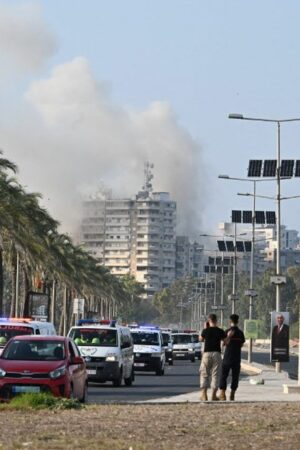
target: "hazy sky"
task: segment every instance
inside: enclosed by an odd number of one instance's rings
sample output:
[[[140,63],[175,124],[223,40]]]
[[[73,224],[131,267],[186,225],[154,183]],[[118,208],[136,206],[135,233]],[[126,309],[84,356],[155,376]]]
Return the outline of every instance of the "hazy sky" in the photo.
[[[147,157],[155,163],[157,189],[172,189],[174,196],[179,198],[179,210],[188,217],[181,219],[182,227],[194,233],[213,231],[219,221],[230,220],[231,208],[251,209],[251,199],[237,197],[235,193],[249,191],[252,184],[221,181],[217,177],[219,173],[242,177],[247,175],[248,160],[252,158],[275,158],[276,130],[274,125],[228,120],[228,112],[239,112],[249,116],[279,118],[300,117],[300,2],[296,0],[254,0],[250,1],[234,0],[60,0],[26,1],[0,0],[0,61],[3,68],[0,78],[0,137],[0,147],[19,164],[22,179],[28,187],[42,192],[50,209],[69,227],[76,218],[70,208],[83,191],[89,192],[103,181],[106,186],[128,195],[142,184],[142,164]],[[300,122],[282,126],[282,157],[300,159]],[[299,229],[300,199],[287,201],[283,207],[283,222],[292,228]],[[286,182],[282,191],[288,195],[300,195],[300,179]],[[261,183],[259,191],[271,195],[275,188],[274,183]],[[259,200],[257,209],[275,209],[272,202]]]

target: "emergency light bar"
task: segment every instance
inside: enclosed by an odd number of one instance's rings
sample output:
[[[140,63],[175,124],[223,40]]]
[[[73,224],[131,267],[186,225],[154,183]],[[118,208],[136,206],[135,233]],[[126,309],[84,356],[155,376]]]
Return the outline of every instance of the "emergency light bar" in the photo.
[[[107,325],[113,327],[115,327],[117,323],[117,321],[116,320],[102,319],[79,319],[76,324],[77,326],[88,325],[98,324],[101,325]]]

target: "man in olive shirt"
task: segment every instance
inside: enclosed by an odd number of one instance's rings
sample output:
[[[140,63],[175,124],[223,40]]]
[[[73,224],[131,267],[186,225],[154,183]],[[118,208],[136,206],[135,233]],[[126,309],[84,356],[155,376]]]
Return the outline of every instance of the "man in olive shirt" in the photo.
[[[219,399],[216,395],[218,388],[222,362],[221,353],[221,342],[226,340],[226,335],[224,331],[217,326],[217,316],[214,314],[209,314],[208,321],[206,327],[202,332],[199,340],[204,343],[204,349],[200,369],[200,399],[203,401],[207,401],[207,390],[210,386],[212,390],[212,395],[211,400],[215,401]],[[211,379],[211,384],[209,383]]]

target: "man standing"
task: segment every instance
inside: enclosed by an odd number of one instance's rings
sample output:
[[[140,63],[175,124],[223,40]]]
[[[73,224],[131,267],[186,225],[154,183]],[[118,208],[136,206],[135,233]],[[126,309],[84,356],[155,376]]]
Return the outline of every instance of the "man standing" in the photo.
[[[199,339],[202,343],[204,340],[204,350],[200,367],[200,400],[207,401],[207,390],[211,381],[212,396],[210,400],[215,401],[219,399],[216,395],[218,387],[221,365],[222,361],[221,356],[221,341],[224,341],[226,337],[224,330],[223,330],[217,326],[217,316],[214,314],[210,314],[205,329],[203,330]]]
[[[289,361],[289,326],[284,323],[284,317],[281,313],[277,313],[276,320],[277,324],[273,327],[272,334],[272,357],[272,361],[287,362]]]
[[[225,331],[227,339],[225,343],[226,346],[222,366],[221,376],[219,388],[220,388],[220,394],[219,399],[225,401],[226,399],[227,379],[231,370],[231,377],[232,375],[231,387],[230,400],[234,401],[235,397],[235,393],[238,387],[241,363],[241,349],[245,341],[244,333],[238,328],[239,315],[233,313],[230,317],[230,328]]]

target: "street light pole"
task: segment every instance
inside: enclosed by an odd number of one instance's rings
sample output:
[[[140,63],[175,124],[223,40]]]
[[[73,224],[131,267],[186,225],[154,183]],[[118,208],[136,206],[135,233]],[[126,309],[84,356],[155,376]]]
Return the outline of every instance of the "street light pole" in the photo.
[[[237,258],[236,239],[236,222],[234,225],[234,255],[233,274],[232,293],[232,314],[235,314],[235,308],[236,284],[236,274]]]
[[[256,219],[255,215],[256,205],[256,181],[254,181],[253,184],[253,198],[252,221],[252,240],[251,253],[250,276],[250,291],[253,291],[254,271],[255,246],[255,227]],[[251,294],[249,297],[249,320],[252,320],[253,316],[253,298]],[[252,338],[249,338],[248,361],[250,364],[252,361],[252,355],[253,343]],[[252,294],[252,292],[249,293]]]
[[[276,176],[277,182],[277,193],[276,197],[277,215],[277,240],[276,263],[276,275],[279,276],[281,275],[281,263],[280,259],[281,253],[281,205],[280,203],[282,199],[281,196],[281,188],[280,183],[281,179],[280,175],[281,159],[281,154],[280,129],[281,123],[289,122],[293,122],[300,121],[300,118],[284,119],[279,120],[277,119],[255,118],[249,117],[245,117],[241,114],[229,114],[228,118],[233,119],[264,122],[275,123],[277,126],[277,172]],[[276,284],[276,311],[280,311],[281,307],[281,290],[280,292],[281,284]],[[280,361],[275,363],[276,372],[281,372],[281,365]]]

